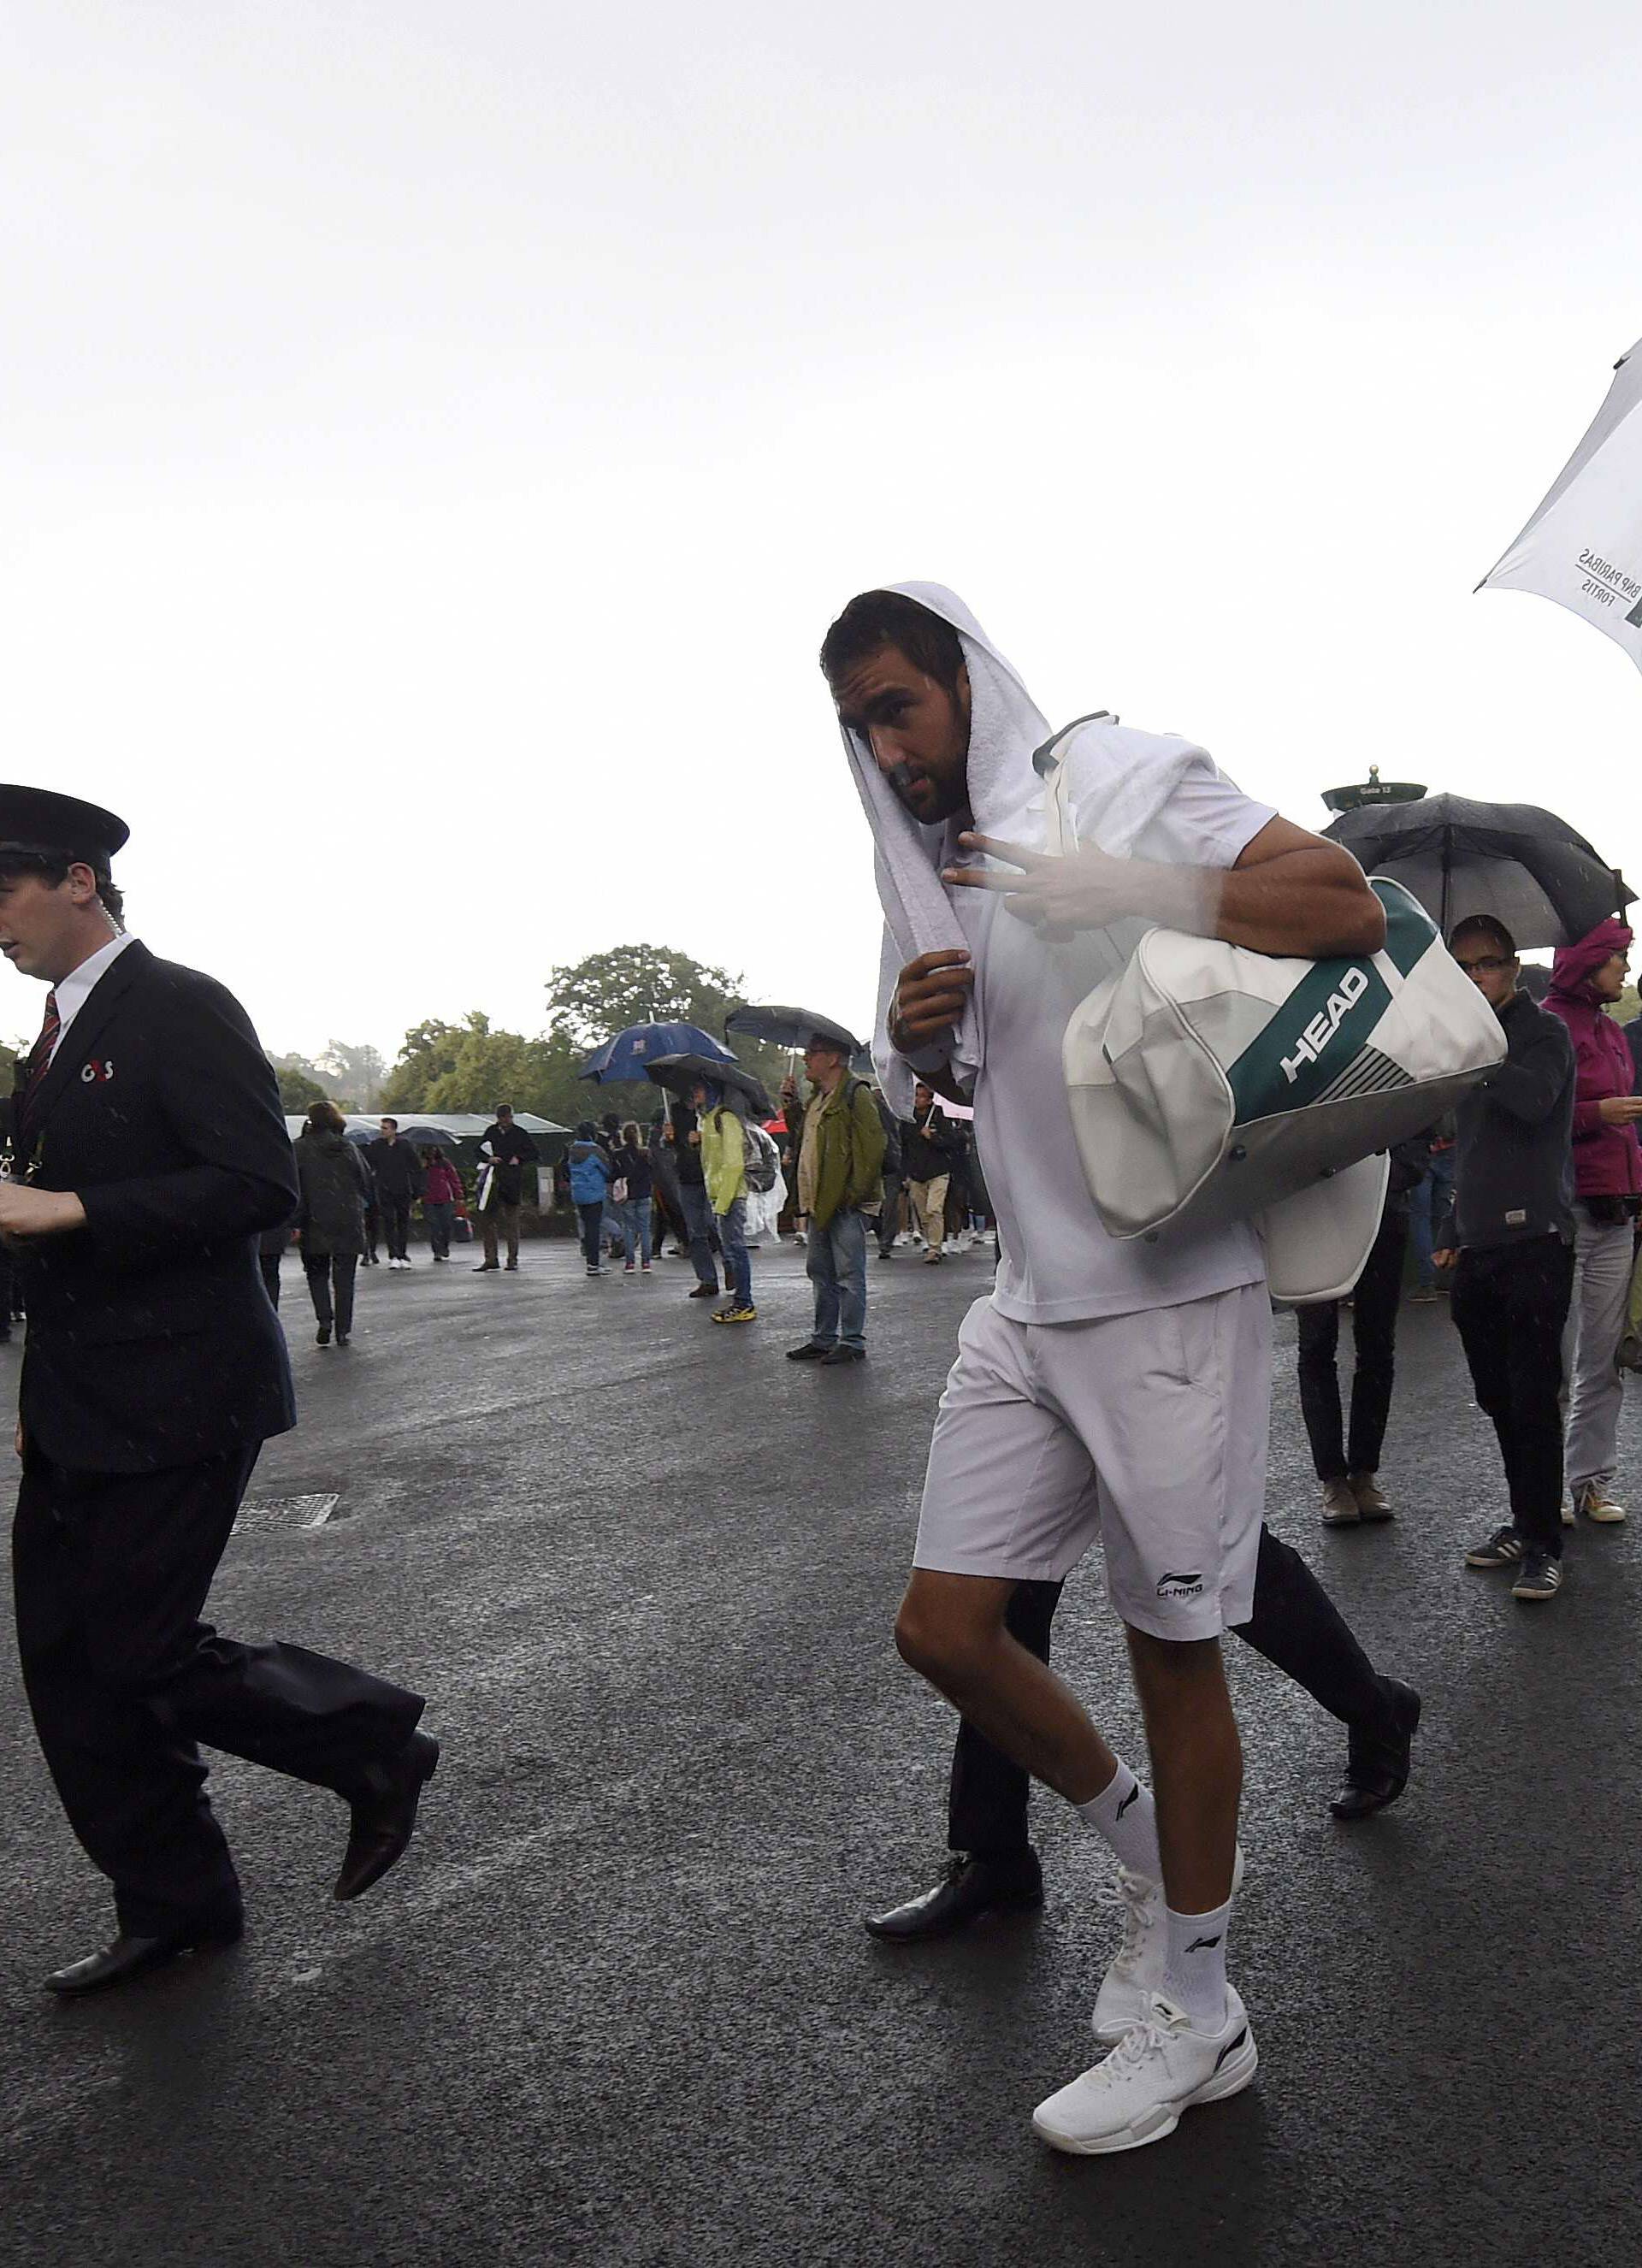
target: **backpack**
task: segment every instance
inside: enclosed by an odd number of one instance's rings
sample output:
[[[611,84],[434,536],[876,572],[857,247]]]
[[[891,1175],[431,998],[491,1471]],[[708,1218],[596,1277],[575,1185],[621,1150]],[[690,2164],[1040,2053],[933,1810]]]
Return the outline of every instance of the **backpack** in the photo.
[[[774,1189],[778,1166],[778,1159],[774,1141],[762,1129],[748,1120],[741,1123],[744,1178],[747,1189],[752,1194],[765,1195]]]

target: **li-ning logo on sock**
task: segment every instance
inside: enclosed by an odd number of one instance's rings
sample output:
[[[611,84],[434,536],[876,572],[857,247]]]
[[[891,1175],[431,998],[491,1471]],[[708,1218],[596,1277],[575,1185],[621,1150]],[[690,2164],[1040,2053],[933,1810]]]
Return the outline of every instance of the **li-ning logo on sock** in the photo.
[[[1200,1950],[1211,1949],[1220,1944],[1222,1933],[1215,1935],[1196,1938],[1184,1950],[1189,1954]]]
[[[1159,1598],[1171,1597],[1184,1598],[1199,1594],[1204,1587],[1201,1570],[1187,1572],[1167,1572],[1157,1582],[1156,1594]]]
[[[1138,1798],[1140,1789],[1138,1781],[1127,1795],[1122,1800],[1116,1808],[1115,1818],[1120,1822],[1125,1812]]]

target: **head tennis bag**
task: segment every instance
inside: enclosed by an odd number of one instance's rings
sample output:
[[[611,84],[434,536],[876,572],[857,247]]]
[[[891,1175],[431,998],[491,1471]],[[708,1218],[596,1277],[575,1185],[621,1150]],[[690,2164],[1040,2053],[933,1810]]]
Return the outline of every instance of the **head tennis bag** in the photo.
[[[1098,987],[1075,1010],[1064,1039],[1063,1061],[1083,1167],[1101,1219],[1115,1238],[1130,1238],[1186,1218],[1204,1226],[1260,1213],[1427,1127],[1505,1057],[1499,1019],[1448,954],[1426,913],[1401,885],[1378,878],[1370,882],[1387,915],[1387,942],[1377,954],[1314,961],[1274,957],[1160,928],[1146,932],[1123,970]]]

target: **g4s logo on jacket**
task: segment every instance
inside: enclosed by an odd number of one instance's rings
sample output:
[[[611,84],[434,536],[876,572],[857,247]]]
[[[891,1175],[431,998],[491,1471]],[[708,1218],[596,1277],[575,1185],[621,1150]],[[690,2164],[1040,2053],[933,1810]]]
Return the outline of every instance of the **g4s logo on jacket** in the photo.
[[[114,1077],[114,1066],[112,1059],[92,1059],[83,1065],[79,1075],[82,1083],[109,1083]]]

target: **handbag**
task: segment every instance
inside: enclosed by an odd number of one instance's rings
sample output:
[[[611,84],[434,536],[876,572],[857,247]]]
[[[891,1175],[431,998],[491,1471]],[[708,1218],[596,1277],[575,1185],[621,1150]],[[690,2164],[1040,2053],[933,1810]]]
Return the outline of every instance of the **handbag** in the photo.
[[[628,1182],[625,1176],[618,1176],[611,1183],[609,1192],[610,1202],[615,1205],[623,1205],[628,1200]]]
[[[1071,1014],[1063,1042],[1063,1068],[1085,1180],[1108,1233],[1125,1241],[1185,1223],[1207,1227],[1252,1219],[1264,1238],[1273,1292],[1297,1302],[1343,1296],[1356,1279],[1379,1228],[1392,1145],[1424,1131],[1505,1057],[1505,1037],[1496,1015],[1448,954],[1430,917],[1403,886],[1379,877],[1369,883],[1387,914],[1387,941],[1376,954],[1315,960],[1277,957],[1155,926],[1145,932],[1123,968],[1094,988]],[[1069,856],[1077,846],[1064,761],[1049,777],[1049,853]]]

